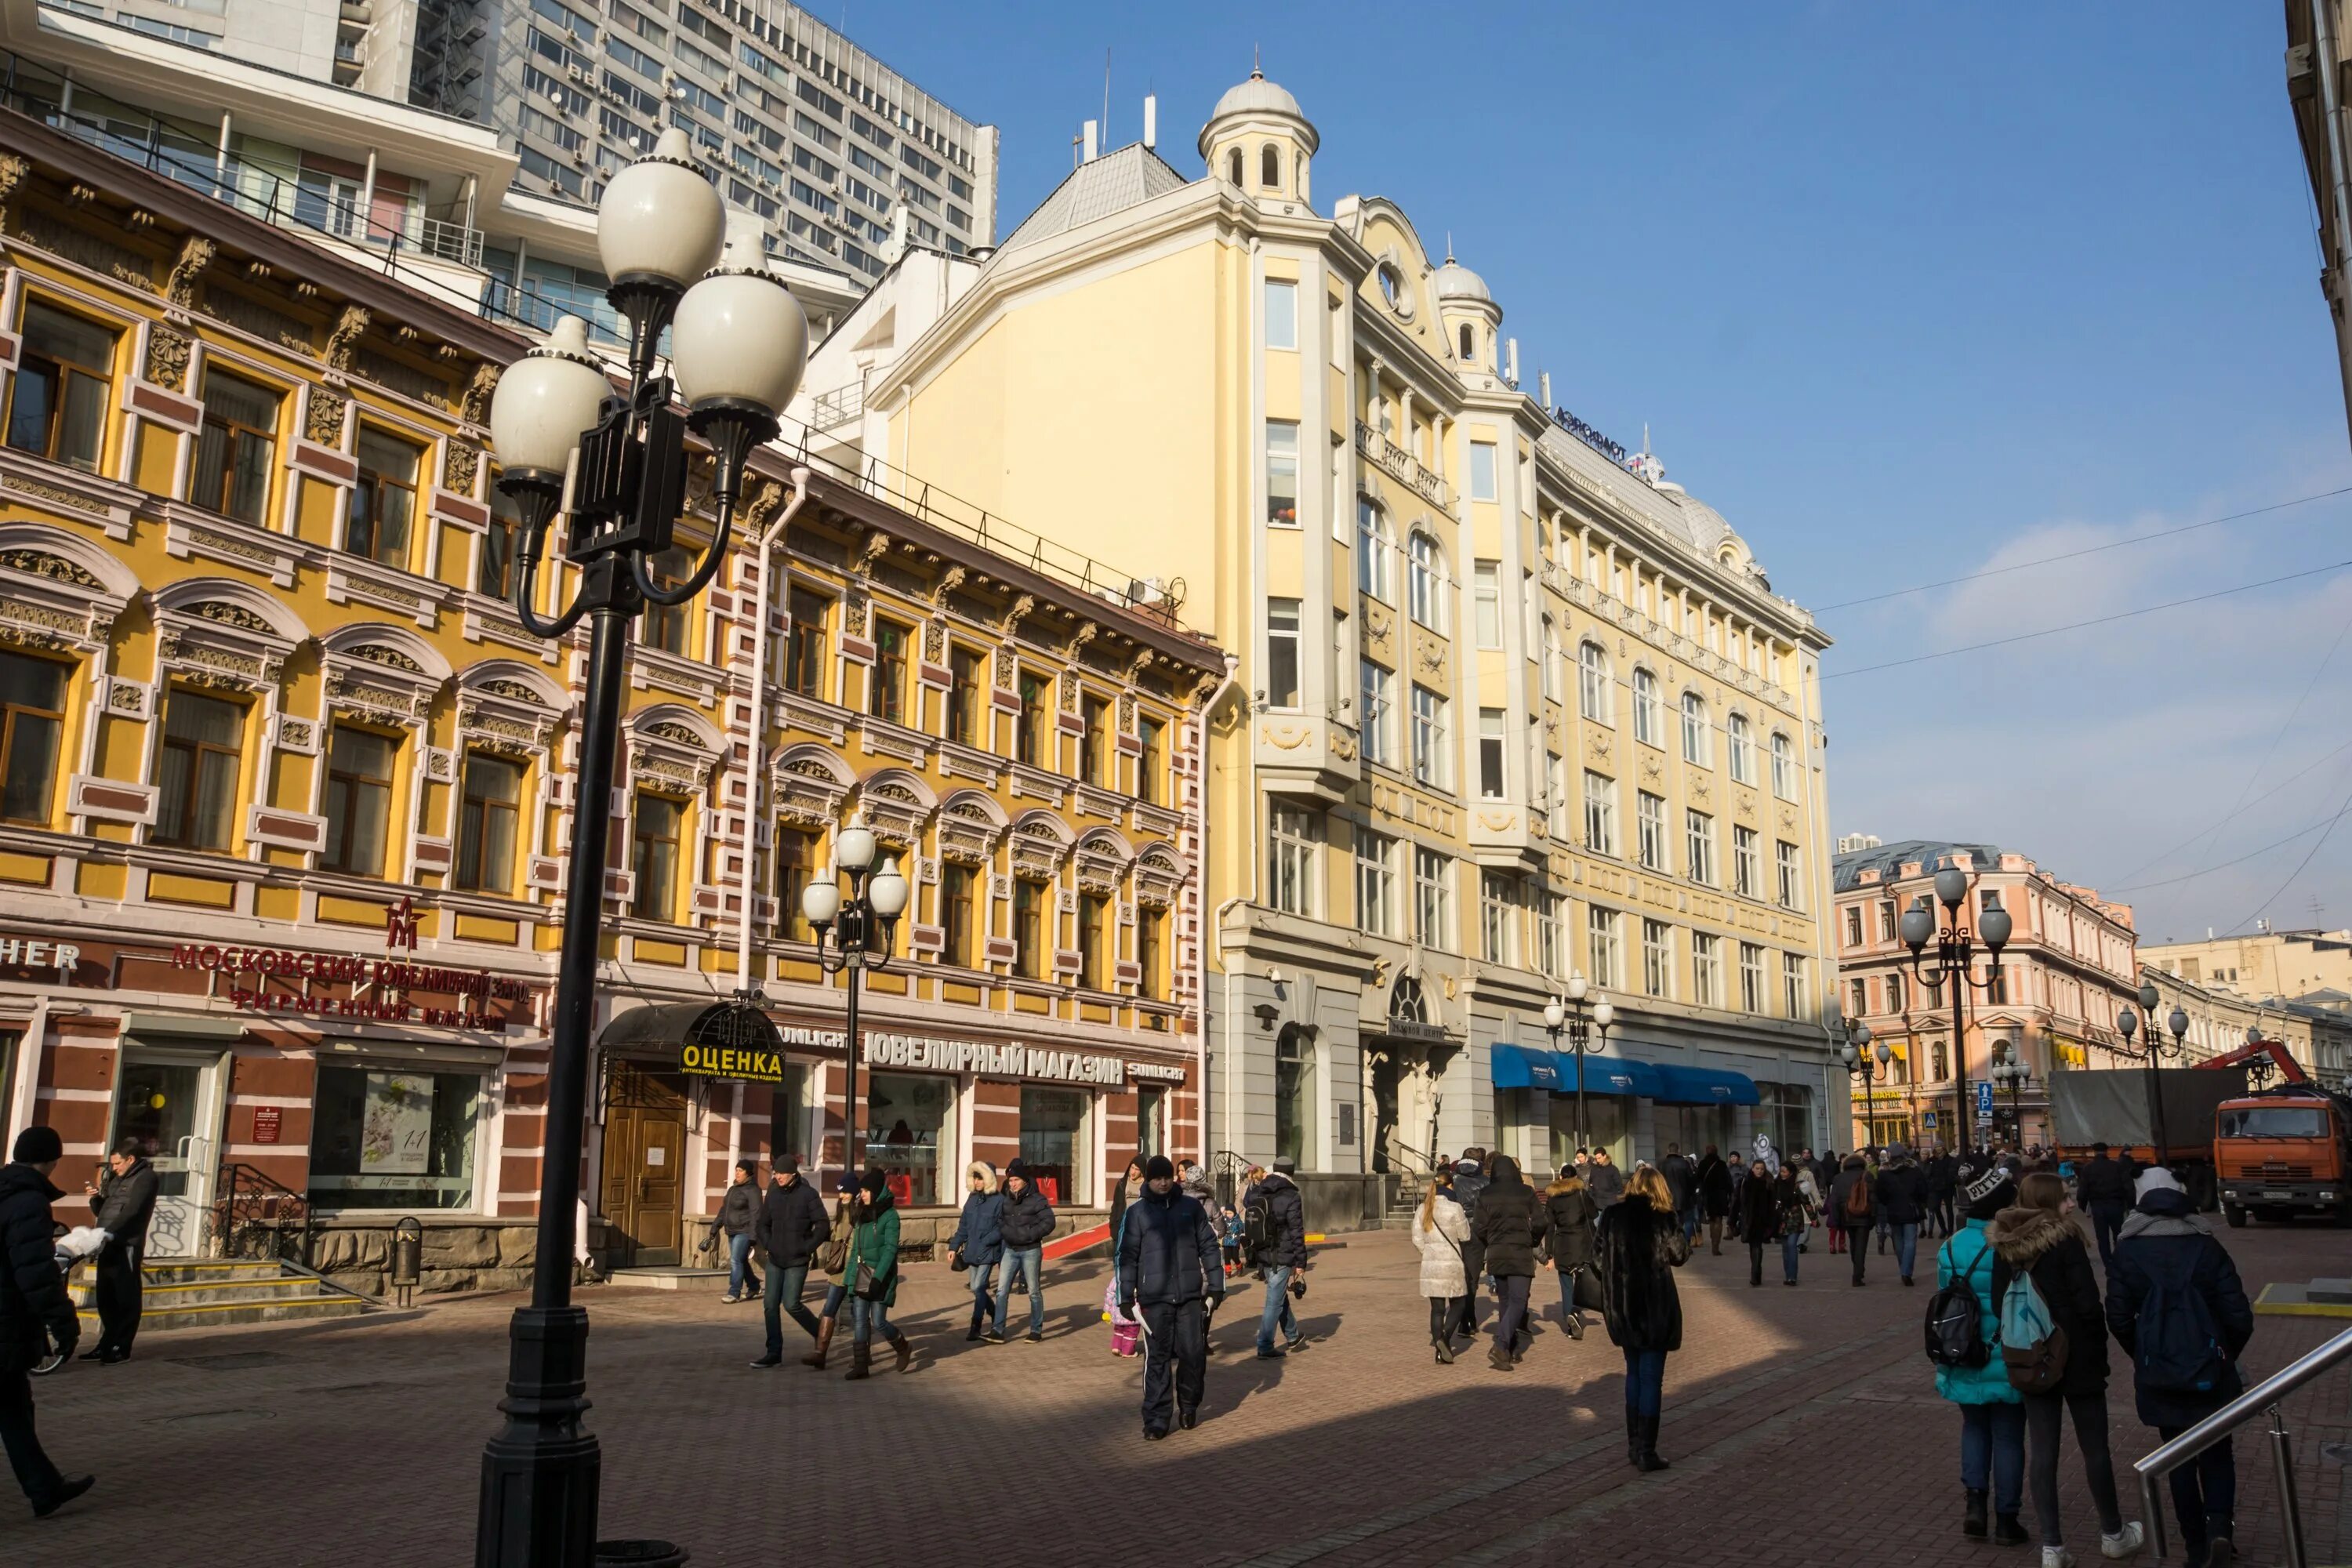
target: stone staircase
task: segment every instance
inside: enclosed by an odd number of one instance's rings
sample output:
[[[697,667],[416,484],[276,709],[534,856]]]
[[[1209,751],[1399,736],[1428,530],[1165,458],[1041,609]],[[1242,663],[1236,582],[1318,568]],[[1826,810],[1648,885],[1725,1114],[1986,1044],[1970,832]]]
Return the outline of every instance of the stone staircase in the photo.
[[[143,1290],[141,1331],[212,1325],[333,1319],[358,1316],[371,1310],[367,1300],[330,1286],[313,1275],[278,1260],[206,1259],[149,1260],[142,1268]],[[83,1326],[85,1345],[94,1344],[99,1327],[92,1271],[86,1266],[76,1268],[69,1288]]]
[[[1383,1217],[1384,1228],[1410,1229],[1422,1197],[1421,1184],[1411,1180],[1392,1175],[1388,1178],[1388,1202]]]

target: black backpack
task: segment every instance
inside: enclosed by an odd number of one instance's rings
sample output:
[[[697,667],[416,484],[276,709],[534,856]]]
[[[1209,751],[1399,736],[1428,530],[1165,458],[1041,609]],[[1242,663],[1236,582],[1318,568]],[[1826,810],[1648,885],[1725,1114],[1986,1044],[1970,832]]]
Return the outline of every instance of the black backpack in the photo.
[[[2136,1319],[2135,1354],[2137,1380],[2142,1388],[2185,1394],[2210,1394],[2229,1374],[2230,1359],[2201,1293],[2193,1287],[2156,1281],[2148,1289]]]
[[[1279,1232],[1271,1209],[1270,1196],[1261,1188],[1253,1190],[1245,1199],[1243,1220],[1244,1255],[1246,1261],[1256,1264],[1275,1251],[1279,1244]]]
[[[1926,1354],[1931,1363],[1941,1367],[1973,1370],[1987,1365],[1989,1353],[1982,1331],[1982,1304],[1969,1278],[1991,1254],[1991,1247],[1987,1242],[1967,1269],[1954,1269],[1950,1282],[1937,1289],[1927,1303],[1925,1325]]]

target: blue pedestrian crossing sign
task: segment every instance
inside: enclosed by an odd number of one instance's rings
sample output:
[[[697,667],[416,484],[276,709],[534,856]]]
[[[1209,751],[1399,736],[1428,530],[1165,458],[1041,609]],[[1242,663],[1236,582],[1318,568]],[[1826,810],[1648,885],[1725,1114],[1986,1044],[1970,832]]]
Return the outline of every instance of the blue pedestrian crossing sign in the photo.
[[[1933,1129],[1937,1126],[1937,1113],[1931,1110],[1924,1112],[1924,1124],[1927,1128]]]
[[[1977,1113],[1979,1119],[1989,1120],[1993,1116],[1994,1103],[1993,1086],[1990,1081],[1980,1080],[1977,1085]]]

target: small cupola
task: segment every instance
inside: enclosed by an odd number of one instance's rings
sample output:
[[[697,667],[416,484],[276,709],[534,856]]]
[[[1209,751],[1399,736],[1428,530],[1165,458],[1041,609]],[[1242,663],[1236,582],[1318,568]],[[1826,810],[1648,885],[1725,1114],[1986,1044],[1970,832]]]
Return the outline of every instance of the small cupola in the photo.
[[[1502,314],[1483,279],[1454,258],[1449,246],[1449,254],[1433,276],[1433,288],[1448,350],[1464,370],[1477,368],[1496,369],[1500,363],[1497,338]]]
[[[1254,68],[1250,78],[1223,93],[1200,134],[1198,146],[1211,174],[1244,194],[1261,200],[1310,204],[1309,163],[1319,147],[1319,135],[1292,94]]]

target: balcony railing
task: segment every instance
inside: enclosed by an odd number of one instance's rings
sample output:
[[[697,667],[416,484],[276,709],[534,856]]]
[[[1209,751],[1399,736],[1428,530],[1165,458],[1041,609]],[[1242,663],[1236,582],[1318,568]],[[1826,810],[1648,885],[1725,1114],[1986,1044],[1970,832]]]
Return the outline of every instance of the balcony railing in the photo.
[[[1358,421],[1356,426],[1359,450],[1394,479],[1411,487],[1433,506],[1448,510],[1452,506],[1450,488],[1445,480],[1422,464],[1411,453],[1366,422]]]
[[[811,427],[820,433],[828,432],[858,419],[863,414],[863,382],[849,384],[815,397],[813,401]]]

